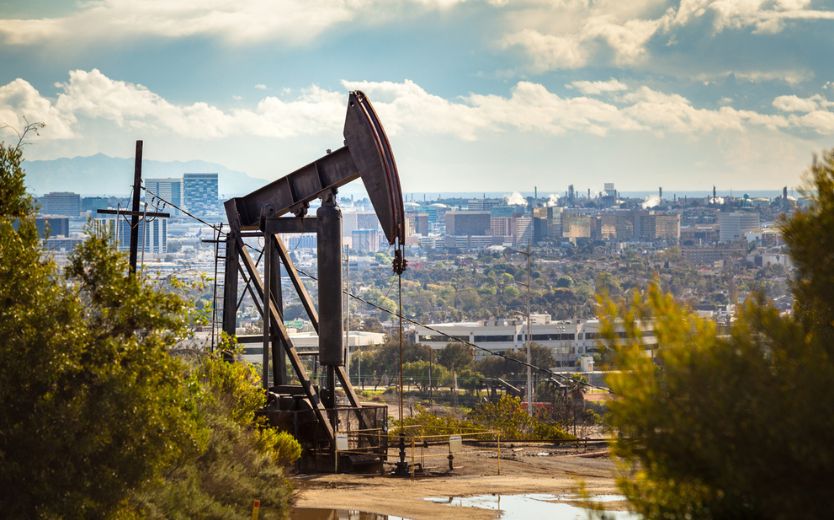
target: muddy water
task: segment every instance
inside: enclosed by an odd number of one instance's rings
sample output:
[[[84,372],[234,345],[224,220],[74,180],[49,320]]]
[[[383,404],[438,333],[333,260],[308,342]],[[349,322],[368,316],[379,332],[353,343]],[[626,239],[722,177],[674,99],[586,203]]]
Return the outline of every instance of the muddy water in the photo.
[[[526,520],[534,518],[545,518],[555,520],[584,520],[595,519],[616,520],[640,520],[638,515],[613,507],[623,503],[624,497],[617,495],[601,495],[592,497],[588,500],[598,505],[598,511],[591,511],[580,506],[581,499],[574,495],[528,494],[521,495],[489,495],[437,497],[428,497],[424,499],[439,504],[446,504],[451,507],[471,507],[497,511],[501,520]],[[303,508],[295,508],[291,515],[291,520],[403,520],[401,517],[350,510]]]
[[[603,495],[592,497],[588,501],[598,504],[600,510],[593,512],[579,505],[581,499],[574,495],[528,494],[520,495],[494,495],[490,494],[462,497],[430,497],[426,499],[436,503],[441,503],[456,507],[472,507],[500,511],[499,518],[503,520],[525,520],[533,518],[546,518],[556,520],[585,520],[597,518],[604,518],[608,520],[639,520],[639,516],[625,511],[609,510],[604,503],[622,503],[624,497],[617,495]]]
[[[353,510],[316,508],[294,508],[290,515],[290,520],[406,520],[400,517],[382,514],[372,513]]]

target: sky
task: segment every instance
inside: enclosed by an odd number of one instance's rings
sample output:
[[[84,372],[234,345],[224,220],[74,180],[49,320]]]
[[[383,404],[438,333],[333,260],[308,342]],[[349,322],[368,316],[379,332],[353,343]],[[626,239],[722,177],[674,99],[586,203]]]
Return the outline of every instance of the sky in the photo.
[[[329,0],[29,0],[0,2],[0,126],[0,138],[10,142],[27,120],[47,123],[27,144],[26,157],[38,159],[92,155],[132,156],[135,139],[144,139],[145,158],[161,160],[206,160],[265,179],[276,179],[340,146],[348,90],[361,89],[371,98],[390,137],[405,192],[484,191],[564,192],[569,184],[598,191],[609,181],[622,190],[642,190],[771,189],[798,186],[815,153],[834,146],[834,0]]]

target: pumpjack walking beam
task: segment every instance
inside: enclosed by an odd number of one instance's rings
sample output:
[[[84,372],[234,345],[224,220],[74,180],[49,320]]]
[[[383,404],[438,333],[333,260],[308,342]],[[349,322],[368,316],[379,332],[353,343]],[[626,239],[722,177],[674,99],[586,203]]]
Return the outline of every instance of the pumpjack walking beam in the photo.
[[[344,368],[342,324],[341,271],[341,218],[335,196],[338,188],[358,178],[362,179],[388,242],[398,245],[400,257],[405,238],[405,221],[400,184],[395,161],[385,132],[370,102],[362,92],[350,92],[343,135],[346,145],[248,195],[226,201],[225,206],[230,228],[228,236],[223,321],[224,331],[234,335],[237,304],[237,277],[239,271],[245,274],[257,295],[268,326],[264,336],[271,330],[273,349],[280,344],[301,384],[321,426],[333,444],[334,429],[328,418],[327,410],[336,408],[335,393],[337,378],[354,407],[361,407]],[[278,279],[282,263],[319,335],[319,359],[326,369],[327,385],[321,397],[306,372],[283,324],[281,304],[280,284],[269,283],[273,290],[266,289],[255,264],[245,247],[243,237],[252,235],[264,236],[267,279]],[[316,231],[318,246],[319,304],[316,310],[278,233]],[[305,217],[309,204],[319,197],[323,201],[315,218]],[[283,353],[274,349],[273,361],[283,359]],[[270,361],[265,348],[265,365]],[[274,380],[279,382],[277,365]]]

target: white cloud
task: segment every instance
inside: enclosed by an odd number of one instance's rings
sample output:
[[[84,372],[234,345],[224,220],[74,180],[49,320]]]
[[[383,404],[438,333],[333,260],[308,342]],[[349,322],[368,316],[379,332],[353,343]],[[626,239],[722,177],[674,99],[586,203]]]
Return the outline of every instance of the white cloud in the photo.
[[[696,108],[684,96],[659,92],[644,86],[633,93],[626,94],[623,98],[629,105],[623,108],[624,113],[646,127],[658,132],[667,131],[685,133],[701,133],[719,130],[731,130],[740,131],[751,126],[761,126],[772,130],[787,127],[788,123],[784,117],[776,115],[769,115],[747,110],[739,110],[724,105],[716,110]]]
[[[262,83],[257,83],[259,84],[255,84],[254,87],[257,90],[263,90],[261,91],[267,90],[268,86]]]
[[[98,0],[82,3],[74,13],[62,17],[0,20],[0,41],[10,45],[30,45],[44,43],[74,44],[142,37],[180,38],[198,36],[219,38],[233,44],[249,44],[267,41],[283,41],[297,44],[311,41],[332,27],[349,23],[378,23],[396,15],[414,13],[423,10],[441,10],[450,8],[464,0],[251,0],[236,2],[225,0]]]
[[[606,81],[574,81],[567,85],[565,85],[569,88],[575,89],[584,94],[589,95],[596,95],[627,90],[628,88],[626,84],[616,79],[612,78]]]
[[[821,95],[817,94],[806,98],[802,98],[794,95],[786,95],[775,98],[772,103],[774,107],[781,111],[791,113],[788,117],[789,121],[795,126],[809,130],[821,135],[831,135],[834,131],[834,113],[829,109],[834,109],[834,102]]]
[[[73,137],[72,126],[76,119],[70,114],[63,113],[58,109],[47,99],[41,96],[39,92],[30,84],[22,79],[17,79],[5,85],[0,86],[0,128],[0,137],[4,134],[10,136],[16,131],[21,131],[27,123],[42,122],[48,122],[48,127],[41,131],[44,138],[63,139]]]
[[[589,59],[589,50],[584,46],[581,35],[548,35],[532,29],[525,29],[506,36],[499,42],[503,48],[520,47],[531,57],[533,70],[544,71],[555,69],[572,69],[584,67]]]
[[[834,107],[834,102],[829,101],[824,97],[818,94],[807,98],[803,98],[793,95],[785,95],[776,97],[772,103],[774,107],[783,112],[812,112],[818,109],[822,109]]]
[[[285,138],[297,135],[306,135],[340,130],[344,109],[344,95],[312,86],[290,100],[269,96],[262,98],[254,108],[225,110],[207,103],[174,104],[142,85],[111,79],[96,69],[89,71],[75,70],[70,72],[68,82],[55,84],[61,90],[56,99],[51,100],[42,96],[25,80],[18,79],[0,88],[0,121],[19,127],[21,118],[25,116],[31,121],[42,121],[47,124],[43,137],[66,138],[80,136],[84,132],[78,128],[89,122],[109,123],[118,128],[137,129],[149,134],[170,134],[193,139],[214,139],[239,135]]]
[[[701,82],[705,85],[726,81],[733,79],[739,82],[747,82],[756,84],[760,83],[771,82],[783,83],[792,86],[808,81],[814,78],[814,72],[804,69],[783,69],[781,70],[726,70],[718,72],[700,73],[694,76],[697,81]]]
[[[606,101],[581,95],[563,97],[534,82],[518,82],[507,95],[473,93],[451,100],[431,93],[410,80],[399,82],[343,81],[346,89],[363,89],[373,101],[389,134],[449,136],[468,142],[499,133],[531,133],[545,136],[579,134],[603,136],[613,132],[651,132],[657,135],[676,134],[695,136],[721,131],[743,133],[753,129],[774,132],[797,128],[823,135],[834,135],[834,103],[819,95],[807,98],[780,96],[772,102],[779,113],[769,114],[723,106],[716,109],[695,107],[687,98],[642,86]],[[195,141],[248,137],[284,139],[300,136],[332,136],[341,133],[346,93],[313,86],[279,96],[265,96],[252,106],[244,101],[227,108],[203,102],[173,103],[143,85],[111,79],[96,69],[70,71],[68,82],[55,84],[60,90],[55,98],[45,97],[21,78],[0,87],[0,121],[21,128],[24,116],[30,121],[43,121],[48,125],[43,134],[45,139],[93,140],[125,130],[149,136],[175,137]],[[616,80],[604,82],[575,82],[570,85],[581,92],[618,91],[625,87]]]
[[[670,44],[676,41],[675,34],[681,28],[703,19],[711,20],[714,33],[748,28],[758,33],[782,32],[789,21],[816,20],[834,20],[834,11],[812,8],[809,0],[682,0],[678,3],[667,0],[618,1],[614,0],[584,1],[560,1],[520,0],[506,17],[510,30],[498,41],[501,47],[518,47],[528,55],[532,69],[539,72],[557,69],[573,69],[583,67],[604,58],[604,51],[609,51],[615,65],[628,66],[641,63],[647,59],[647,45],[654,37],[665,36]],[[781,78],[790,83],[793,79]],[[757,81],[751,74],[750,81]]]
[[[488,126],[489,122],[484,120],[475,107],[465,103],[456,103],[429,93],[409,79],[401,83],[391,82],[347,81],[342,82],[346,89],[364,91],[372,100],[384,123],[388,133],[395,135],[407,128],[412,131],[420,133],[450,134],[466,140],[474,140],[478,131]]]

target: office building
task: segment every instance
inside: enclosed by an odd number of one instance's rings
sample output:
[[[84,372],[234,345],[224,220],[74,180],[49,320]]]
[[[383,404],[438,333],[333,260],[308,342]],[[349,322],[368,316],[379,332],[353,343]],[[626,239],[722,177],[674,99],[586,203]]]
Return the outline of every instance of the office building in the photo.
[[[352,241],[352,250],[359,253],[370,253],[379,251],[380,247],[380,232],[376,229],[358,229],[352,231],[351,235]]]
[[[573,239],[590,238],[592,230],[592,216],[573,212],[562,212],[561,219],[562,238]]]
[[[493,198],[474,198],[467,201],[467,206],[469,211],[491,211],[493,207],[499,206],[504,204],[503,199]]]
[[[179,207],[183,207],[183,179],[175,178],[152,178],[144,180],[144,184],[146,188],[145,195],[145,200],[150,206],[159,208],[159,211],[166,212],[173,216],[181,214],[175,207],[167,205],[162,200],[153,200],[155,198],[170,202]]]
[[[81,212],[81,198],[79,194],[68,192],[51,192],[40,198],[41,207],[39,212],[44,215],[59,215],[71,217],[79,217]]]
[[[600,238],[606,240],[621,241],[621,242],[633,240],[635,236],[633,216],[632,212],[628,211],[606,211],[600,215]]]
[[[519,216],[514,218],[513,235],[513,242],[516,247],[525,247],[529,244],[532,244],[533,236],[533,219],[529,216]]]
[[[719,240],[722,242],[728,242],[738,240],[744,237],[747,232],[758,230],[761,226],[758,212],[723,212],[718,214],[719,232]]]
[[[105,209],[116,205],[111,203],[110,197],[93,196],[91,197],[82,197],[81,202],[81,210],[85,212],[90,212],[94,214],[100,209]]]
[[[489,235],[491,230],[490,213],[483,211],[452,211],[445,214],[446,230],[446,235],[465,236],[480,236]]]
[[[503,237],[509,239],[512,237],[514,228],[512,217],[504,216],[491,216],[490,222],[491,234],[496,237]]]
[[[63,236],[64,237],[69,236],[69,218],[61,216],[38,216],[36,219],[36,225],[40,237],[42,238]]]
[[[201,217],[219,214],[218,184],[218,173],[184,173],[183,178],[182,191],[183,203],[186,209],[193,214]]]
[[[426,236],[428,235],[430,229],[429,224],[428,213],[412,213],[407,215],[412,221],[412,230],[414,234]]]
[[[167,252],[168,220],[163,218],[155,218],[153,219],[140,219],[138,226],[138,251],[150,254],[163,254]],[[95,219],[95,226],[99,233],[107,233],[119,250],[126,251],[130,249],[131,220],[121,217],[113,216],[111,217]]]
[[[676,213],[656,213],[654,216],[655,239],[662,240],[669,242],[677,242],[680,238],[680,223],[681,221],[680,214]]]

